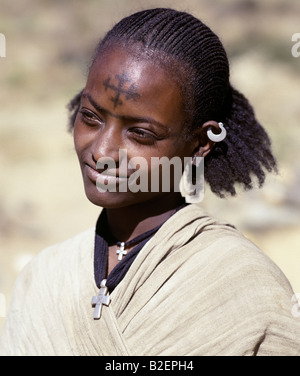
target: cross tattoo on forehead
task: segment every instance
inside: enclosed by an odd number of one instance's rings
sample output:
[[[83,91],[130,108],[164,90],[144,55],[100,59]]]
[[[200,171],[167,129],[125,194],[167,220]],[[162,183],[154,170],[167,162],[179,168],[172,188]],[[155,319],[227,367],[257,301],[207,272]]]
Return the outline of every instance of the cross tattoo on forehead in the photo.
[[[103,82],[104,87],[106,92],[109,88],[115,92],[115,96],[111,97],[110,99],[113,103],[115,108],[118,106],[123,104],[122,100],[120,98],[123,93],[127,101],[128,100],[130,99],[135,101],[139,99],[140,97],[136,90],[136,86],[132,83],[127,89],[123,86],[127,83],[130,83],[131,81],[125,73],[124,73],[120,75],[115,75],[115,79],[119,81],[117,86],[111,83],[111,76],[110,76],[105,80]]]

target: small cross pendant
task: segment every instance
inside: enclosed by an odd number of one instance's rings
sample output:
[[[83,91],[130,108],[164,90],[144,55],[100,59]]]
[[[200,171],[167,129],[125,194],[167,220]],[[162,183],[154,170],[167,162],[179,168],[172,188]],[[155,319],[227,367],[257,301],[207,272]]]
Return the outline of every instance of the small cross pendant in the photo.
[[[127,253],[127,251],[125,251],[125,242],[121,242],[120,247],[116,252],[118,255],[118,259],[119,261],[122,260],[124,254],[125,256]]]
[[[108,290],[106,286],[106,279],[103,279],[101,283],[99,293],[98,295],[93,297],[91,303],[93,308],[95,308],[94,312],[94,316],[93,316],[95,320],[99,320],[101,316],[102,306],[104,303],[107,307],[109,305],[110,301],[110,297],[108,293]]]

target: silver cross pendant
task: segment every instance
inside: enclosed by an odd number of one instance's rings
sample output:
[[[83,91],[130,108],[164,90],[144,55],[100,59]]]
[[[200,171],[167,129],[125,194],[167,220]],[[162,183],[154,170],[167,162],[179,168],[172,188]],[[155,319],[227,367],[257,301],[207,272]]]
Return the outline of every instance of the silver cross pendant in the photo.
[[[107,287],[106,286],[106,279],[103,279],[101,283],[99,293],[98,295],[93,297],[91,303],[93,308],[95,308],[94,311],[94,316],[93,316],[95,320],[99,320],[101,316],[102,308],[103,304],[107,306],[108,306],[110,302],[110,298]]]
[[[116,252],[118,255],[118,259],[119,261],[122,260],[124,254],[125,256],[127,253],[127,251],[125,251],[125,242],[121,242],[120,247]]]

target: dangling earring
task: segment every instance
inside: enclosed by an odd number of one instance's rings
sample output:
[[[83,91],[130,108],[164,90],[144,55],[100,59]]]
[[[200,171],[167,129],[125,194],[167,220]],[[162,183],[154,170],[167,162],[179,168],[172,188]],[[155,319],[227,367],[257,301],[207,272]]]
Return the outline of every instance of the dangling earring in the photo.
[[[221,130],[221,133],[217,134],[213,133],[211,129],[210,128],[207,132],[207,136],[211,141],[216,142],[220,142],[224,140],[226,138],[227,132],[222,122],[218,123],[218,124]]]
[[[194,156],[193,158],[184,158],[185,165],[184,167],[184,171],[181,178],[179,186],[181,195],[185,198],[186,203],[198,203],[202,201],[204,196],[204,157],[198,157]]]

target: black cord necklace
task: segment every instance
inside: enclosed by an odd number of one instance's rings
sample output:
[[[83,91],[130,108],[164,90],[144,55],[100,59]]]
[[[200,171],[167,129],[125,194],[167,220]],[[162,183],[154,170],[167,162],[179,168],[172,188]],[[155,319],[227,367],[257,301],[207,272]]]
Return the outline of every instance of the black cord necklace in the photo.
[[[116,243],[119,248],[119,249],[116,250],[116,252],[118,256],[118,260],[120,261],[124,258],[122,257],[127,254],[127,253],[126,249],[135,244],[137,244],[141,242],[149,237],[155,233],[161,226],[161,225],[158,226],[144,233],[139,235],[133,239],[129,241],[125,242],[116,242]]]
[[[94,257],[94,277],[96,285],[100,289],[102,280],[106,279],[106,286],[108,290],[110,294],[124,277],[135,259],[139,252],[164,223],[164,222],[158,226],[146,232],[127,242],[119,242],[112,236],[108,224],[106,210],[103,209],[98,219],[96,226],[95,240]],[[109,245],[116,244],[121,247],[122,243],[123,243],[124,250],[131,246],[135,245],[133,249],[123,258],[118,263],[107,277],[108,257],[108,249]],[[176,212],[187,205],[183,204],[174,211]]]
[[[135,258],[139,252],[148,241],[158,230],[162,225],[162,224],[142,234],[127,242],[118,242],[114,238],[109,231],[106,213],[104,208],[98,219],[96,226],[94,257],[94,277],[97,287],[100,288],[102,280],[107,278],[106,285],[110,293],[124,277]],[[126,257],[122,258],[109,274],[107,277],[108,257],[108,249],[109,245],[114,244],[120,245],[124,243],[124,250],[132,245],[136,246],[130,251]]]

